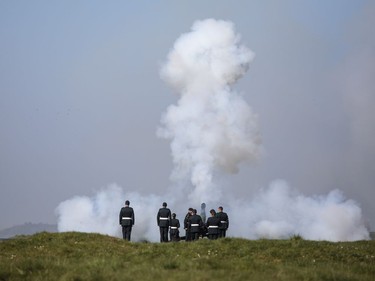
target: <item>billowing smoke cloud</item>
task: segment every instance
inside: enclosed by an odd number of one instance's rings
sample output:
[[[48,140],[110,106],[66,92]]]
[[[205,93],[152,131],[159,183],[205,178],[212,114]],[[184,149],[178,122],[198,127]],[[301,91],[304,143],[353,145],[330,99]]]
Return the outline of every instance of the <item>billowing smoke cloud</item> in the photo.
[[[233,23],[209,19],[194,23],[191,32],[181,35],[170,52],[166,63],[161,70],[161,77],[179,93],[180,97],[176,105],[171,105],[162,118],[162,127],[158,129],[158,136],[171,140],[172,157],[175,166],[171,178],[174,182],[173,187],[165,196],[148,195],[143,196],[135,192],[126,192],[115,184],[99,191],[94,197],[75,197],[60,204],[56,210],[59,219],[58,224],[59,231],[72,231],[95,232],[121,237],[121,232],[118,222],[119,211],[125,200],[129,199],[136,215],[136,222],[132,236],[132,240],[141,240],[158,241],[158,229],[156,223],[156,214],[163,201],[168,201],[169,206],[181,221],[188,207],[199,209],[201,202],[206,201],[208,210],[224,204],[219,184],[214,183],[214,173],[236,173],[243,162],[255,160],[259,157],[261,148],[256,116],[241,96],[230,88],[246,71],[254,55],[250,50],[239,44],[240,36],[235,33]],[[369,239],[369,234],[366,228],[360,208],[354,201],[346,199],[340,191],[335,190],[326,195],[307,197],[288,187],[287,183],[279,180],[262,190],[251,200],[236,198],[236,191],[233,189],[231,198],[225,198],[224,211],[228,212],[230,219],[230,227],[228,235],[253,239],[262,238],[287,238],[294,235],[300,235],[306,239],[318,240],[345,241]]]
[[[119,212],[126,199],[130,199],[130,204],[136,211],[135,218],[136,226],[133,231],[134,240],[146,240],[157,241],[158,231],[156,224],[156,213],[163,199],[157,196],[152,195],[146,196],[142,196],[136,192],[126,192],[116,184],[112,184],[97,192],[94,197],[78,196],[60,203],[56,210],[56,212],[59,218],[58,223],[58,232],[64,232],[68,231],[91,232],[106,234],[117,237],[122,237],[121,230],[119,226]],[[137,212],[137,210],[142,210],[142,212]]]
[[[348,241],[365,239],[369,239],[369,234],[362,216],[361,210],[354,201],[345,199],[344,195],[338,190],[334,190],[323,196],[319,196],[307,197],[290,188],[286,182],[278,179],[270,184],[269,188],[260,191],[258,195],[248,204],[244,201],[239,204],[236,211],[240,216],[234,218],[235,225],[238,226],[237,235],[250,238],[287,238],[295,235],[299,235],[306,239],[315,240],[342,241]],[[246,218],[246,224],[244,224],[244,218]]]
[[[181,95],[177,105],[171,105],[162,118],[163,128],[159,129],[158,135],[171,140],[171,148],[175,168],[171,178],[176,181],[189,178],[194,188],[190,195],[190,199],[197,204],[202,202],[219,201],[221,195],[213,185],[213,173],[218,169],[232,173],[238,171],[238,166],[241,162],[258,158],[260,147],[260,140],[256,117],[242,97],[230,89],[230,85],[236,82],[247,70],[254,56],[253,52],[239,44],[240,37],[235,33],[233,23],[208,19],[203,21],[198,21],[193,24],[191,32],[182,35],[175,43],[161,72],[161,77]]]

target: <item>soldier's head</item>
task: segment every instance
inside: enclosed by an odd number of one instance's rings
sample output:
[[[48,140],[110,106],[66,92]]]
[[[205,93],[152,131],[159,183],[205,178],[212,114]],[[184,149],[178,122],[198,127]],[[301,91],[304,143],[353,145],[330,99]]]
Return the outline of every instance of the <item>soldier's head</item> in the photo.
[[[196,215],[197,214],[197,210],[195,209],[193,209],[192,213],[194,214],[192,215]]]
[[[130,204],[129,200],[126,200],[125,202],[125,206],[129,206]]]
[[[188,211],[191,215],[193,212],[193,208],[190,207],[188,210]]]
[[[172,218],[175,219],[176,218],[176,214],[174,213],[172,213]]]
[[[163,202],[162,205],[163,207],[167,207],[167,203],[165,202]]]
[[[211,208],[210,213],[213,217],[214,215],[215,217],[216,213],[214,209],[212,209]]]
[[[219,206],[218,209],[219,212],[222,212],[223,211],[223,207],[221,206]]]

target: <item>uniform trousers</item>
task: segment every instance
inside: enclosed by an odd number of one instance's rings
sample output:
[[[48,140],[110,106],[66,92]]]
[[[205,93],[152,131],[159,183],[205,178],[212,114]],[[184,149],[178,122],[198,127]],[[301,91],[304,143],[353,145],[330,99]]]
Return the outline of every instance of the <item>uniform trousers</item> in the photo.
[[[160,227],[160,242],[168,242],[168,227]]]
[[[122,232],[124,241],[125,240],[130,241],[131,237],[132,226],[122,226]]]

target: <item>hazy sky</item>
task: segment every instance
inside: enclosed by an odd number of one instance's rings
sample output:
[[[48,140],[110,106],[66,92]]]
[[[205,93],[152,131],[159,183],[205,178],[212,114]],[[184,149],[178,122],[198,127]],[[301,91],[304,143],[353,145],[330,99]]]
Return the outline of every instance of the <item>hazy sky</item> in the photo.
[[[235,87],[258,116],[264,151],[259,163],[241,166],[238,174],[227,176],[222,179],[236,196],[251,199],[255,192],[278,179],[286,180],[291,186],[307,196],[323,194],[339,188],[347,198],[355,200],[360,206],[373,231],[375,227],[375,110],[375,1],[313,1],[174,1],[109,1],[2,1],[0,5],[0,229],[27,222],[56,223],[55,209],[59,203],[76,195],[90,196],[102,187],[115,183],[127,190],[133,190],[143,194],[164,194],[171,184],[169,177],[173,168],[169,141],[156,137],[162,114],[170,104],[176,103],[178,97],[159,77],[160,68],[173,44],[180,34],[188,31],[195,20],[212,18],[232,21],[244,44],[255,53],[255,58],[246,74]]]

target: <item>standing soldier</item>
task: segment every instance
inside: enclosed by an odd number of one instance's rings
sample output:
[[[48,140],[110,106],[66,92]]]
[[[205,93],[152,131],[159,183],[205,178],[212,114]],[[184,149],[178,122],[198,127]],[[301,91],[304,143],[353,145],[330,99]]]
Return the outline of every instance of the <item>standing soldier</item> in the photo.
[[[170,240],[174,242],[180,241],[179,240],[179,231],[180,223],[178,219],[176,219],[176,214],[174,213],[172,213],[172,218],[170,222]]]
[[[212,240],[218,238],[220,224],[220,220],[217,216],[216,218],[216,213],[214,209],[211,209],[210,211],[211,217],[208,218],[207,221],[206,225],[208,229],[208,238]]]
[[[163,202],[162,206],[164,207],[160,208],[157,214],[157,223],[160,229],[160,242],[168,242],[168,236],[169,222],[171,218],[171,212],[169,208],[167,208],[167,203],[165,202]]]
[[[223,238],[226,237],[226,230],[228,229],[229,225],[229,219],[227,213],[223,212],[223,208],[221,205],[219,208],[218,206],[218,210],[217,217],[218,217],[220,221],[219,232],[219,238]]]
[[[198,215],[197,214],[197,210],[195,209],[193,209],[193,213],[191,217],[189,219],[189,230],[191,237],[192,241],[200,239],[199,238],[200,233],[202,225],[203,225],[202,218]]]
[[[133,208],[129,207],[130,203],[127,199],[125,202],[125,207],[122,207],[119,214],[119,223],[122,227],[122,232],[124,241],[125,240],[130,241],[131,237],[132,226],[134,225],[135,221],[134,211]]]
[[[191,235],[189,229],[189,218],[192,216],[193,208],[189,208],[184,220],[185,237],[185,241],[191,241]]]

